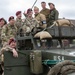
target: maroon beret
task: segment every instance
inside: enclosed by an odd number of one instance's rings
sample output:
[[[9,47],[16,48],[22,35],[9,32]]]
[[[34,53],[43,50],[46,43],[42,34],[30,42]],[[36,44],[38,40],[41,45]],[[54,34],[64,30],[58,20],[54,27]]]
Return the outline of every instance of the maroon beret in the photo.
[[[17,41],[13,38],[10,39],[8,44],[10,45],[12,42],[16,42]]]
[[[9,21],[15,18],[12,16],[10,16],[9,19]]]
[[[33,10],[31,9],[30,7],[27,11],[27,14]]]
[[[0,23],[3,19],[4,21],[4,18],[0,18]]]
[[[17,11],[16,14],[16,16],[22,13],[20,12],[22,11]]]

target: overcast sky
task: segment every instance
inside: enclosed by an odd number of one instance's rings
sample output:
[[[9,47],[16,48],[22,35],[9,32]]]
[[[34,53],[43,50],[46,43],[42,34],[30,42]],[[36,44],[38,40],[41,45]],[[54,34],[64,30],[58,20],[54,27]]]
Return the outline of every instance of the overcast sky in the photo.
[[[0,17],[3,17],[7,20],[9,16],[15,16],[16,11],[22,10],[21,11],[23,12],[27,10],[27,9],[32,7],[32,6],[35,1],[36,0],[0,0]],[[37,3],[34,5],[37,6],[40,8],[41,11],[41,7],[40,3],[43,1],[45,1],[47,4],[47,8],[49,8],[48,5],[49,1],[50,2],[54,3],[56,8],[59,12],[59,17],[61,18],[65,17],[66,18],[75,19],[75,0],[71,1],[73,0],[37,0]]]

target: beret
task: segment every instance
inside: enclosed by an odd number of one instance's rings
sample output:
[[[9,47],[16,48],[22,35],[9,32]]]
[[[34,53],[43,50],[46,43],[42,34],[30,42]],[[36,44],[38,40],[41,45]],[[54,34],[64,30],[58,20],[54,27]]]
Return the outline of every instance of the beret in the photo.
[[[30,8],[28,9],[27,10],[27,14],[33,10]]]
[[[17,41],[13,38],[10,39],[8,44],[10,45],[12,42],[16,42]]]
[[[4,18],[0,18],[0,23],[3,19],[4,21]]]
[[[10,16],[9,19],[9,21],[15,18],[12,16]]]
[[[20,12],[22,11],[17,11],[16,14],[16,16],[22,13]]]

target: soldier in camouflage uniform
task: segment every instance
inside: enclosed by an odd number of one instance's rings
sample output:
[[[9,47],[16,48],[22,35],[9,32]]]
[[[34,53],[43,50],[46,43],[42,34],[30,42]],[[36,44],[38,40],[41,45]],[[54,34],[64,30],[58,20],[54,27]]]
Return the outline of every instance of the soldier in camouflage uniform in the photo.
[[[10,17],[9,18],[9,23],[7,25],[3,26],[1,33],[1,37],[3,46],[6,45],[10,38],[11,39],[13,37],[15,37],[17,33],[17,28],[14,23],[15,23],[14,17],[12,16]]]
[[[15,51],[17,51],[16,46],[16,40],[13,38],[11,38],[8,42],[8,44],[4,47],[1,49],[0,54],[1,56],[4,52],[5,51],[9,51],[13,52],[13,56],[16,57],[18,57],[18,53]]]
[[[0,47],[2,47],[2,43],[1,36],[1,32],[3,27],[6,23],[5,19],[4,18],[0,18]]]
[[[41,2],[42,11],[41,9],[40,13],[45,15],[46,19],[46,21],[48,24],[48,20],[50,11],[47,7],[46,9],[46,2]]]
[[[3,71],[2,75],[4,75],[4,53],[5,51],[9,51],[13,53],[13,57],[18,57],[18,53],[16,47],[16,40],[13,38],[12,38],[8,41],[8,45],[7,45],[3,47],[2,48],[0,52],[1,60],[1,66]]]
[[[19,32],[19,30],[23,24],[21,17],[22,17],[21,11],[17,11],[16,14],[17,18],[16,19],[15,24],[18,30]]]
[[[28,9],[27,11],[27,15],[26,19],[25,19],[23,24],[24,24],[22,28],[23,28],[24,33],[28,33],[32,31],[33,28],[39,27],[39,25],[36,19],[32,17],[33,11],[32,13],[32,9]]]
[[[39,13],[39,8],[35,6],[34,9],[35,17],[37,20],[41,28],[46,28],[47,24],[46,23],[46,18],[44,14]]]
[[[52,25],[55,20],[58,20],[59,13],[56,9],[54,4],[52,3],[48,3],[48,4],[50,8],[49,21],[48,27],[50,25]]]

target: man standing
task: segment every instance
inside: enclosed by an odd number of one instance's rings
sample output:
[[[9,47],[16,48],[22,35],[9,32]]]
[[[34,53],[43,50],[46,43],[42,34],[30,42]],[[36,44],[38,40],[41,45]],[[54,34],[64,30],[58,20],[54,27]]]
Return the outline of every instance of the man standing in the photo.
[[[49,20],[48,19],[49,23],[48,21],[48,27],[52,25],[54,21],[58,19],[58,16],[59,14],[55,7],[56,6],[52,3],[48,3],[49,7],[50,7]],[[47,43],[48,48],[49,47],[53,44],[52,40],[49,40],[48,38]]]
[[[16,19],[15,24],[18,30],[19,32],[19,30],[23,24],[21,17],[22,17],[21,11],[17,11],[16,14],[17,18]]]
[[[48,26],[52,25],[55,20],[58,20],[59,13],[56,9],[54,4],[52,3],[48,3],[48,4],[50,8],[49,21],[49,22]]]
[[[44,28],[42,29],[46,28],[47,24],[46,23],[46,18],[44,14],[39,13],[39,8],[35,6],[34,9],[35,17],[37,20],[41,28]]]
[[[13,16],[12,16],[10,17],[9,18],[9,23],[7,25],[3,26],[1,33],[2,44],[5,45],[6,45],[10,38],[11,40],[12,36],[14,38],[16,36],[17,32],[17,27],[15,25],[15,21]]]
[[[0,18],[0,47],[2,47],[2,44],[1,33],[3,27],[6,23],[6,20],[4,18]]]
[[[45,16],[48,24],[48,18],[50,11],[47,7],[46,9],[46,2],[41,2],[42,11],[41,9],[40,13],[45,15]]]

